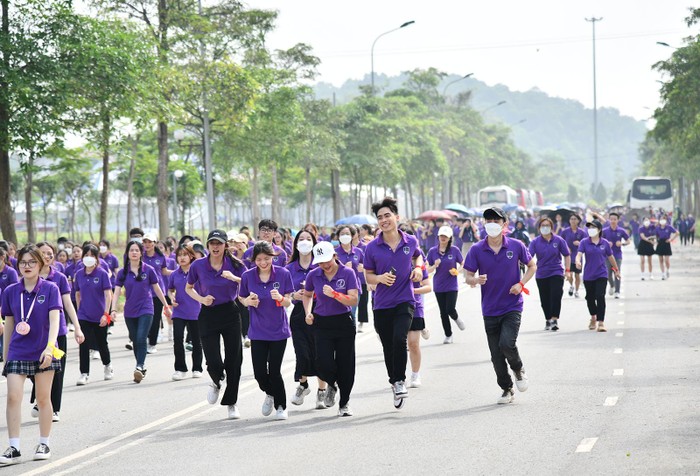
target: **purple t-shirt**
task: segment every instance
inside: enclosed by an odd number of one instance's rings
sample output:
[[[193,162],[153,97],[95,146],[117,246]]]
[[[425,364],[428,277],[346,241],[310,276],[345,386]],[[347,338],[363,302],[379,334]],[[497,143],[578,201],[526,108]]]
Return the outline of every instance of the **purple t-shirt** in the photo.
[[[659,241],[664,240],[668,240],[672,234],[677,232],[677,230],[673,227],[669,225],[664,226],[666,227],[662,227],[660,226],[656,227],[656,234],[657,238]]]
[[[613,254],[616,259],[622,259],[622,251],[621,247],[616,246],[616,241],[624,241],[629,240],[629,235],[626,230],[619,226],[613,231],[612,227],[607,227],[602,230],[601,236],[605,239],[610,242]]]
[[[373,309],[390,309],[402,303],[410,302],[412,306],[415,300],[411,278],[411,274],[413,270],[412,257],[422,256],[415,236],[408,235],[400,230],[401,239],[395,251],[383,240],[383,232],[367,245],[364,260],[364,268],[368,271],[373,271],[377,276],[390,271],[392,267],[396,270],[396,280],[392,286],[387,286],[383,284],[378,284],[374,295]]]
[[[165,268],[167,269],[167,258],[164,256],[154,251],[154,255],[149,257],[146,253],[143,254],[142,261],[146,264],[150,265],[155,270],[158,280],[159,287],[160,287],[162,292],[165,293],[166,286],[165,285],[165,278],[162,273],[162,269]]]
[[[306,291],[316,292],[316,305],[313,313],[322,316],[331,316],[349,313],[352,309],[348,306],[344,305],[334,298],[326,296],[323,292],[324,285],[329,285],[336,291],[343,294],[349,294],[348,291],[354,289],[359,291],[359,287],[355,273],[351,270],[341,265],[340,265],[337,272],[330,281],[326,277],[323,269],[318,268],[309,273],[306,284]]]
[[[585,238],[579,245],[578,252],[584,254],[585,261],[583,271],[583,279],[589,281],[595,280],[601,278],[607,278],[608,274],[605,262],[612,253],[611,244],[605,239],[601,237],[597,244],[592,242],[590,238]]]
[[[463,243],[462,237],[459,236],[462,229],[460,225],[454,225],[452,226],[453,232],[453,236],[452,240],[453,242],[452,244],[460,250],[462,249]]]
[[[580,241],[588,236],[586,232],[582,228],[578,227],[575,232],[572,228],[568,227],[568,228],[563,229],[560,235],[566,242],[567,245],[572,256],[576,256],[578,249],[578,245],[574,244],[575,241],[581,242]]]
[[[0,272],[0,290],[6,289],[9,285],[17,283],[19,280],[17,271],[7,263]]]
[[[433,278],[433,292],[443,292],[458,291],[458,277],[450,274],[450,269],[456,268],[457,264],[463,263],[463,257],[459,248],[453,246],[443,254],[439,253],[439,245],[429,249],[427,256],[427,260],[430,265],[434,265],[435,261],[439,259],[441,260],[440,266],[436,268]]]
[[[286,269],[290,272],[293,285],[295,291],[305,290],[305,283],[309,272],[318,267],[316,266],[318,265],[310,264],[309,268],[305,269],[300,265],[299,261],[295,261],[286,265]],[[302,301],[294,300],[294,303],[300,302]]]
[[[58,261],[54,261],[53,265],[52,266],[54,269],[64,274],[65,274],[65,267],[62,263]]]
[[[95,323],[99,323],[105,311],[106,300],[104,291],[112,289],[111,281],[107,273],[101,268],[96,268],[89,274],[86,273],[86,269],[84,268],[77,271],[74,281],[74,289],[79,292],[81,297],[77,313],[79,320],[83,320]]]
[[[186,292],[186,288],[189,272],[185,273],[179,266],[169,277],[168,290],[175,290],[175,299],[178,305],[172,307],[173,311],[172,317],[187,320],[197,320],[201,308],[201,304],[189,296]]]
[[[335,251],[338,257],[338,261],[343,265],[350,261],[352,262],[352,269],[355,271],[358,284],[361,283],[361,277],[365,273],[358,271],[358,266],[363,263],[364,259],[364,251],[358,247],[352,246],[350,252],[345,251],[342,246],[335,247]],[[359,291],[361,295],[361,287]]]
[[[74,292],[68,282],[67,277],[63,274],[50,267],[50,270],[46,280],[52,282],[58,286],[61,296],[74,293]],[[58,335],[63,336],[68,334],[67,322],[63,307],[62,305],[59,315],[60,315],[59,324],[59,330]]]
[[[214,306],[220,305],[229,302],[235,302],[238,295],[239,287],[238,283],[234,282],[222,277],[223,271],[229,271],[236,276],[242,277],[246,269],[242,263],[238,268],[234,267],[229,258],[225,255],[221,268],[217,271],[211,265],[208,257],[199,258],[191,264],[187,277],[187,283],[195,286],[199,294],[203,297],[210,295],[214,297]]]
[[[488,244],[488,239],[483,239],[471,247],[465,259],[464,268],[471,272],[477,272],[481,275],[487,274],[487,282],[481,286],[481,293],[482,315],[488,317],[500,316],[513,311],[523,312],[523,297],[522,293],[515,295],[510,293],[510,288],[521,280],[519,263],[528,264],[532,258],[524,244],[518,240],[503,237],[503,244],[497,255]]]
[[[274,252],[279,254],[272,257],[272,264],[275,266],[282,267],[286,266],[288,260],[288,256],[285,250],[274,244],[272,244]],[[245,252],[243,256],[243,260],[248,268],[254,268],[255,264],[251,261],[254,245],[248,248]]]
[[[2,293],[0,306],[4,317],[13,316],[15,325],[23,320],[21,301],[24,301],[24,316],[30,327],[29,334],[22,335],[7,327],[4,332],[12,332],[7,360],[28,361],[38,361],[47,345],[50,327],[49,312],[53,310],[63,310],[61,296],[58,287],[53,283],[40,278],[31,293],[26,293],[23,280],[8,287]],[[33,302],[35,304],[30,315],[29,311]]]
[[[264,283],[260,281],[257,266],[243,273],[239,294],[241,298],[247,298],[253,292],[259,296],[259,307],[248,307],[250,318],[250,323],[248,335],[251,340],[277,341],[286,339],[291,336],[288,319],[285,308],[277,305],[270,295],[271,291],[275,289],[283,296],[294,291],[291,275],[287,269],[273,265],[270,276],[268,281]]]
[[[551,233],[549,242],[540,235],[533,240],[529,246],[529,253],[537,258],[537,263],[536,278],[542,279],[554,276],[563,276],[565,271],[562,262],[562,256],[570,256],[570,252],[566,241],[561,237]]]
[[[424,294],[414,294],[415,300],[415,308],[413,318],[424,318]],[[414,289],[422,287],[422,282],[429,277],[427,270],[422,270],[423,275],[420,282],[413,282]]]
[[[144,262],[139,273],[139,281],[129,265],[119,271],[115,285],[124,288],[125,296],[124,316],[128,318],[137,318],[144,315],[154,315],[153,296],[152,284],[158,284],[158,277],[154,269]]]
[[[640,236],[644,234],[644,237],[648,239],[652,237],[652,236],[656,236],[656,227],[650,224],[649,226],[641,226],[638,231],[639,231]]]
[[[116,275],[119,268],[119,264],[118,260],[116,256],[109,251],[105,256],[101,257],[103,261],[107,264],[112,273],[110,280],[113,289],[116,282]]]

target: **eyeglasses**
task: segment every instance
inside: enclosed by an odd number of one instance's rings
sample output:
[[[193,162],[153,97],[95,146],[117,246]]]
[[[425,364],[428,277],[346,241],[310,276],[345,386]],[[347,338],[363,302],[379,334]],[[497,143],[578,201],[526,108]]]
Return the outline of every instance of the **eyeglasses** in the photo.
[[[272,232],[276,231],[271,228],[267,227],[261,227],[260,229],[259,227],[259,232],[263,233],[266,232]]]
[[[38,265],[38,261],[34,260],[29,260],[31,261],[20,261],[18,262],[18,266],[22,268],[33,268]]]

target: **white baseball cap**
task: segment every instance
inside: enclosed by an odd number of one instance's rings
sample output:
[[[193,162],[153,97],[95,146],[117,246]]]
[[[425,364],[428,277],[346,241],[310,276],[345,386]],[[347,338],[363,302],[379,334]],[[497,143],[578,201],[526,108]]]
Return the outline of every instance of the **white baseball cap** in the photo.
[[[157,236],[152,232],[148,232],[144,234],[142,238],[144,240],[148,240],[154,242],[158,241]]]
[[[313,260],[313,264],[325,263],[331,261],[335,253],[335,249],[331,243],[326,241],[323,241],[318,243],[313,247],[312,252],[314,257]]]
[[[438,236],[445,236],[449,238],[453,237],[453,229],[449,226],[445,225],[440,227],[438,232]]]

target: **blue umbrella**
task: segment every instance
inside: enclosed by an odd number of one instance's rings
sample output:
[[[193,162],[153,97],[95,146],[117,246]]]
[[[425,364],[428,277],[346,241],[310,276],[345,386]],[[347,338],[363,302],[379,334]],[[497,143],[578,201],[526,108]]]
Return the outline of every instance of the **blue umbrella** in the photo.
[[[456,203],[452,203],[447,205],[444,207],[446,210],[449,210],[465,215],[469,214],[469,209],[463,205]]]
[[[479,210],[475,208],[471,208],[469,209],[468,210],[468,214],[472,216],[479,217],[483,217],[483,211]]]
[[[370,215],[362,214],[358,214],[347,217],[342,218],[335,223],[337,225],[342,225],[353,224],[357,225],[368,224],[375,225],[378,223],[375,217]]]

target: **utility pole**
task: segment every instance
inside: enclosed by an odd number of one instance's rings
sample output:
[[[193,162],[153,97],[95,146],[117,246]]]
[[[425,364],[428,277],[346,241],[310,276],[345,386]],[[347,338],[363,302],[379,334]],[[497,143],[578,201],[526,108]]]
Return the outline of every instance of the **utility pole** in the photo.
[[[216,216],[214,196],[214,191],[211,152],[210,133],[210,124],[208,111],[206,90],[202,90],[202,111],[204,160],[206,193],[207,201],[209,229],[211,230],[216,228]],[[204,66],[206,52],[205,47],[204,39],[200,38],[200,52],[202,64]],[[199,0],[199,15],[203,17],[202,5],[202,1]]]
[[[596,76],[596,57],[595,34],[595,27],[596,23],[604,19],[602,17],[598,18],[593,17],[591,18],[586,18],[585,20],[592,23],[592,37],[593,59],[593,111],[594,133],[594,194],[597,189],[599,181],[598,147],[597,126],[597,99]]]

